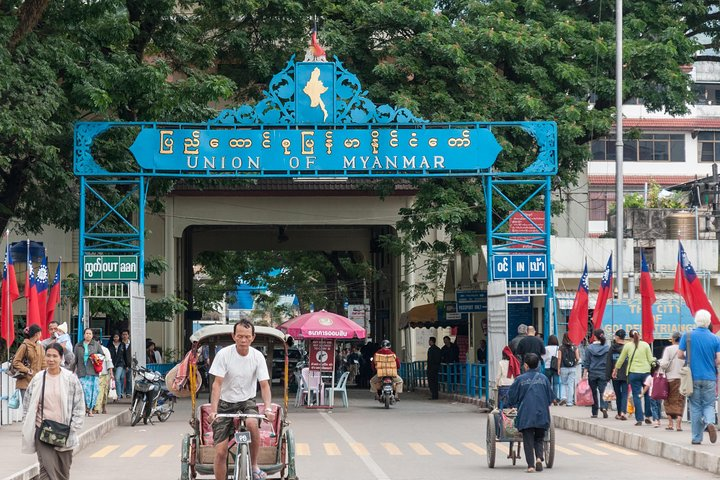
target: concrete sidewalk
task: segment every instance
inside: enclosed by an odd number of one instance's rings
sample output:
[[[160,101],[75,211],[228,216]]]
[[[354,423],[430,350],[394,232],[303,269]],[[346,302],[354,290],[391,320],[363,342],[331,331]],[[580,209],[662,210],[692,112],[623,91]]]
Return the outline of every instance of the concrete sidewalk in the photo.
[[[690,422],[683,422],[683,432],[665,430],[667,419],[661,420],[661,426],[656,428],[652,425],[635,426],[635,420],[631,414],[626,422],[614,419],[615,412],[609,411],[609,419],[591,418],[591,407],[568,407],[559,406],[550,408],[556,427],[593,437],[620,446],[654,456],[659,457],[716,474],[720,473],[720,442],[712,445],[705,433],[702,445],[691,445]]]
[[[625,421],[615,420],[615,411],[609,411],[609,419],[591,418],[591,407],[570,406],[554,406],[551,410],[555,427],[593,437],[606,442],[653,456],[659,457],[716,474],[720,474],[720,440],[715,444],[710,443],[706,433],[702,445],[691,445],[690,423],[685,421],[681,432],[665,430],[667,419],[661,420],[661,426],[655,429],[653,425],[634,426],[635,421],[632,415]],[[440,392],[440,398],[447,401],[475,404],[482,408],[487,408],[484,399]],[[416,392],[430,392],[425,388],[415,388]]]
[[[15,423],[0,427],[0,473],[0,480],[29,480],[35,478],[39,473],[39,467],[36,454],[21,454],[21,435],[22,423]],[[75,450],[75,454],[105,435],[119,424],[130,423],[129,400],[123,402],[107,405],[108,414],[85,417],[84,425],[79,435],[79,445]]]

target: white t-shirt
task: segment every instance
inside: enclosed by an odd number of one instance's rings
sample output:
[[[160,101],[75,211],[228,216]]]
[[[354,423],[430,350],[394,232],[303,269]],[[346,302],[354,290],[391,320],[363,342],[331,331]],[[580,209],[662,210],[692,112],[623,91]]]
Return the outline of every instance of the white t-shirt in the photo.
[[[551,360],[553,357],[557,357],[557,354],[559,347],[555,345],[549,345],[545,347],[546,351],[546,354],[542,356],[546,370],[547,369],[551,368]]]
[[[265,358],[261,352],[250,346],[247,356],[240,356],[235,345],[231,345],[220,350],[215,356],[209,374],[223,378],[220,395],[220,399],[232,403],[255,399],[257,392],[257,382],[270,379]]]

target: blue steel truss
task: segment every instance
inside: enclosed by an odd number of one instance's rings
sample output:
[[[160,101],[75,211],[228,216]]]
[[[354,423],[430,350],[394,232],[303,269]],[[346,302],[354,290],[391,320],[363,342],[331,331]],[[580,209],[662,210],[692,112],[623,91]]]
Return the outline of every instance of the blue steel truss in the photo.
[[[434,124],[416,116],[408,109],[376,104],[370,100],[357,77],[346,69],[336,57],[333,62],[298,62],[292,57],[283,70],[273,77],[264,96],[258,103],[221,111],[216,117],[204,123],[152,122],[78,122],[74,134],[74,174],[80,178],[80,259],[87,254],[126,254],[139,256],[139,281],[144,283],[144,216],[148,184],[153,177],[181,177],[286,178],[301,176],[295,171],[273,169],[254,172],[174,169],[161,170],[138,167],[136,171],[110,171],[96,162],[92,153],[94,138],[113,128],[140,127],[141,131],[148,129],[215,131],[233,130],[240,131],[287,131],[316,129],[344,131],[355,129],[359,131],[388,128],[421,132],[434,129],[485,129],[491,132],[510,127],[520,128],[533,137],[537,147],[537,156],[529,166],[518,172],[495,171],[493,167],[443,170],[422,169],[411,173],[400,169],[384,172],[335,170],[330,175],[384,178],[416,176],[474,176],[483,178],[486,207],[488,261],[495,254],[544,254],[550,259],[550,231],[551,180],[558,170],[557,143],[557,128],[554,122],[466,122]],[[300,89],[299,72],[311,69],[328,73],[327,84],[332,87],[329,110],[321,121],[314,121],[318,114],[317,107],[313,112],[300,92],[311,93]],[[518,212],[535,228],[534,232],[518,234],[507,232],[507,225],[512,215]],[[523,208],[536,199],[541,199],[545,213],[545,223],[539,226],[523,213]],[[549,304],[554,296],[551,261],[545,285],[545,332],[549,331]],[[530,186],[532,191],[522,201],[514,202],[502,189],[511,185]],[[102,194],[102,185],[125,185],[126,193],[121,199],[109,200]],[[513,210],[500,218],[494,218],[495,206],[499,202]],[[81,260],[79,317],[83,318],[84,285]],[[87,199],[95,199],[106,210],[89,212],[86,206]],[[303,176],[329,176],[327,171],[303,172]],[[135,215],[130,219],[120,210],[129,206]],[[489,268],[489,280],[493,279]]]

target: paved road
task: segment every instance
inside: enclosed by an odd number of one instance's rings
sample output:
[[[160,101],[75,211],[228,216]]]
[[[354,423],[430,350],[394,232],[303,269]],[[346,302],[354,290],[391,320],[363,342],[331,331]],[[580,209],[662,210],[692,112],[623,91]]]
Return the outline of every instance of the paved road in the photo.
[[[381,480],[400,480],[442,478],[457,480],[524,478],[524,467],[521,459],[516,467],[499,451],[495,469],[489,469],[486,462],[485,427],[487,417],[472,406],[441,401],[431,402],[418,395],[408,394],[396,408],[385,410],[379,404],[367,398],[364,392],[352,391],[350,409],[335,409],[333,413],[291,408],[290,416],[297,441],[297,470],[301,480]],[[180,468],[180,442],[183,434],[188,432],[189,402],[183,402],[168,423],[133,427],[121,427],[74,458],[73,478],[93,479],[101,472],[103,478],[112,479],[139,478],[178,479]],[[685,478],[689,475],[694,479],[717,478],[711,474],[662,459],[647,456],[587,437],[557,430],[557,448],[555,466],[552,470],[537,474],[559,479],[607,479],[610,466],[617,472],[642,471],[647,478]]]

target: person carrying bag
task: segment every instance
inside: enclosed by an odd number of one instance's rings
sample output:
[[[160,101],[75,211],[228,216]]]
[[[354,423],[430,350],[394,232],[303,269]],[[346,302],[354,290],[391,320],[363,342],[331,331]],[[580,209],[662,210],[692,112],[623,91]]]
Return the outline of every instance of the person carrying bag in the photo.
[[[45,371],[43,375],[40,403],[40,424],[38,438],[43,443],[57,447],[66,447],[70,433],[70,423],[67,424],[53,420],[44,418],[45,394],[47,371]]]
[[[685,364],[680,370],[680,385],[679,392],[686,398],[692,395],[693,391],[693,385],[692,372],[690,366],[691,344],[691,333],[687,332],[686,345]]]
[[[64,352],[61,344],[55,343],[48,346],[45,358],[48,370],[33,378],[28,386],[23,404],[24,418],[22,429],[22,453],[36,453],[40,467],[39,478],[48,478],[52,480],[69,480],[73,449],[79,444],[78,433],[84,422],[85,403],[82,387],[79,380],[72,372],[60,367]]]

